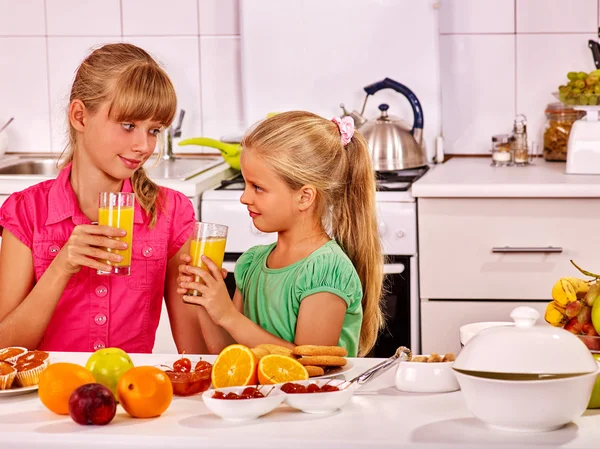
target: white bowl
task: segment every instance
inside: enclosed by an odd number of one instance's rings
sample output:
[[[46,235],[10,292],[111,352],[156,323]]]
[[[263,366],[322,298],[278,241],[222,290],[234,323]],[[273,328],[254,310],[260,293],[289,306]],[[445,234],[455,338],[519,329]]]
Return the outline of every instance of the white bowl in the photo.
[[[347,404],[359,385],[355,384],[349,386],[347,381],[340,380],[320,379],[312,379],[314,380],[298,381],[292,383],[308,386],[310,384],[315,383],[320,387],[325,384],[336,386],[341,389],[339,391],[312,393],[292,393],[290,394],[282,392],[285,396],[285,402],[291,407],[302,411],[306,413],[320,414],[331,413],[343,407]]]
[[[242,421],[255,419],[272,411],[283,402],[286,395],[275,386],[258,386],[254,385],[250,387],[259,387],[261,392],[266,396],[263,398],[241,399],[237,400],[225,399],[216,399],[211,396],[217,391],[225,393],[234,392],[240,395],[246,387],[233,387],[207,390],[201,395],[205,404],[210,411],[224,419],[229,420]]]
[[[485,329],[493,327],[502,326],[514,326],[515,322],[503,322],[499,321],[497,322],[492,321],[488,322],[477,322],[471,323],[461,326],[459,330],[461,347],[463,346],[479,332]]]
[[[401,391],[411,392],[434,393],[449,392],[459,390],[460,387],[452,368],[454,362],[434,362],[430,363],[424,362],[400,362],[396,370],[395,381],[396,388]]]
[[[455,373],[464,396],[467,407],[474,416],[491,427],[504,430],[527,432],[537,432],[553,430],[561,427],[582,415],[587,408],[595,381],[600,371],[577,376],[555,379],[523,381],[494,379],[470,375],[459,372]]]

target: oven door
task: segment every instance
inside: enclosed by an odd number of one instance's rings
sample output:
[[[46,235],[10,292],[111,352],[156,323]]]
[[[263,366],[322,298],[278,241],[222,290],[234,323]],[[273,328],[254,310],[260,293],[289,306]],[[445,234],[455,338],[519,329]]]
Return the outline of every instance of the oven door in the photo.
[[[385,327],[381,330],[375,345],[368,356],[387,358],[393,356],[399,346],[405,346],[411,349],[411,269],[410,256],[387,256],[387,262],[384,266],[384,293],[382,301],[382,307],[385,319]]]

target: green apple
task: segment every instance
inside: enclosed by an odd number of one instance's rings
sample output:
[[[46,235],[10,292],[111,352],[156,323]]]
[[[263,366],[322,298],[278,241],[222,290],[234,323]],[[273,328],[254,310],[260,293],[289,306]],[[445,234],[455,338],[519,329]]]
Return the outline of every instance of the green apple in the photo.
[[[134,367],[132,360],[126,352],[118,348],[106,348],[95,351],[89,358],[85,367],[91,371],[97,383],[104,385],[110,389],[118,400],[117,387],[118,381],[125,372]]]
[[[587,409],[593,409],[600,408],[600,377],[599,375],[594,385],[590,400]],[[596,361],[600,362],[600,354],[593,354]]]

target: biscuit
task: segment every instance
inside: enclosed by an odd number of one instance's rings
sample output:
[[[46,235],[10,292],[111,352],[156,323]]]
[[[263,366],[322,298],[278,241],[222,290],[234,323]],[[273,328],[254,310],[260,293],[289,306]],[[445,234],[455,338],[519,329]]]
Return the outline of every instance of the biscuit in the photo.
[[[435,363],[440,362],[444,359],[438,353],[432,352],[429,356],[427,360],[427,363]]]
[[[454,362],[455,360],[455,354],[453,353],[446,353],[444,356],[442,361],[445,362]]]
[[[260,347],[256,347],[251,349],[252,353],[253,352],[257,359],[257,361],[261,359],[263,357],[270,354],[270,353],[267,349]]]
[[[305,356],[298,359],[302,365],[307,366],[335,367],[344,366],[346,365],[347,361],[345,358],[337,356]]]
[[[273,344],[260,344],[255,347],[256,348],[262,348],[267,350],[271,354],[275,354],[293,357],[291,349],[281,346]]]
[[[410,361],[413,362],[427,362],[428,356],[420,355],[415,355],[417,356],[413,356]]]
[[[324,375],[325,372],[323,368],[319,366],[315,366],[309,365],[304,367],[307,370],[309,377],[313,377],[320,376]]]
[[[348,351],[344,348],[340,346],[328,346],[306,345],[300,345],[295,347],[293,351],[293,355],[304,356],[333,356],[344,357],[348,355]]]

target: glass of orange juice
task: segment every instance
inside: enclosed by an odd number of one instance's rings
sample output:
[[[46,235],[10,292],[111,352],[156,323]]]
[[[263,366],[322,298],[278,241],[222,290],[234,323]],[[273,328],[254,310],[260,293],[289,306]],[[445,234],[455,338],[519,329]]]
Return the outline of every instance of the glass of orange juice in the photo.
[[[218,224],[201,222],[195,222],[194,229],[191,237],[190,248],[190,255],[192,259],[190,266],[199,267],[208,271],[208,269],[201,259],[203,255],[211,259],[221,270],[224,257],[228,230],[227,226]],[[198,290],[189,290],[187,294],[190,296],[199,296]],[[199,276],[195,276],[195,282],[203,282]]]
[[[104,261],[103,262],[113,267],[111,271],[106,271],[98,270],[97,274],[110,274],[124,276],[130,275],[132,248],[132,243],[134,216],[134,204],[135,198],[134,193],[116,192],[100,192],[99,197],[98,224],[108,226],[119,228],[125,230],[127,234],[123,237],[115,237],[116,240],[127,242],[127,249],[121,250],[107,248],[107,251],[121,255],[123,258],[120,262]]]

